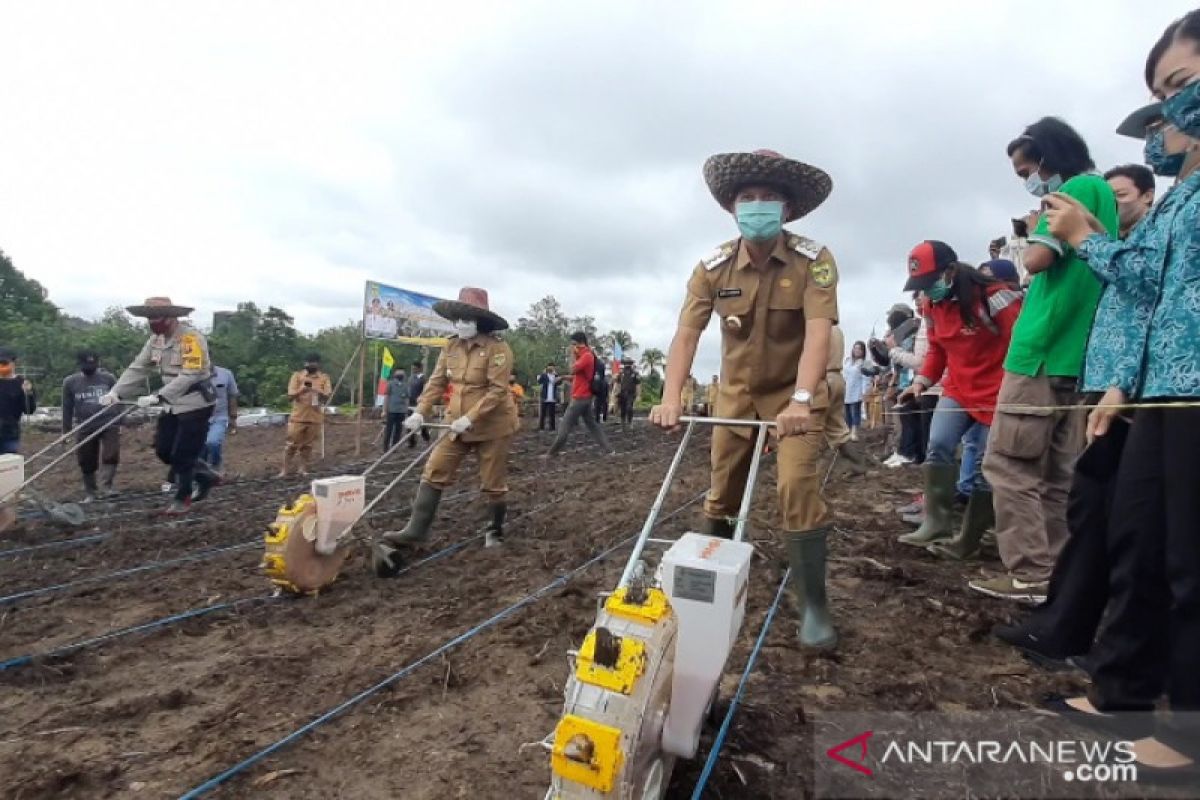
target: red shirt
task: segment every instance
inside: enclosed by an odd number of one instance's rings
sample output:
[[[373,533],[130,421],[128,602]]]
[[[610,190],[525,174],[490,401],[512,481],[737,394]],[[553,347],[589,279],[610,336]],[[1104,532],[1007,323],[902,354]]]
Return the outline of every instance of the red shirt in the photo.
[[[573,366],[573,379],[571,396],[573,400],[588,399],[592,397],[591,383],[595,370],[595,359],[590,347],[582,347],[579,352]]]
[[[989,316],[982,307],[976,308],[976,317],[982,321],[970,326],[965,326],[958,302],[926,303],[922,311],[929,319],[928,334],[929,348],[918,374],[934,385],[942,377],[943,394],[962,405],[974,419],[985,425],[991,425],[1013,327],[1021,309],[1022,294],[1000,283],[987,287],[987,302],[994,333],[985,322]]]

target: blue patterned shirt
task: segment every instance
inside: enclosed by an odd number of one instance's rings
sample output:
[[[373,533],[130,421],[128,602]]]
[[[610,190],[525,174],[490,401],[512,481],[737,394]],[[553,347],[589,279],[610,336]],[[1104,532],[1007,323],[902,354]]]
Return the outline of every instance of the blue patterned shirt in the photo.
[[[1115,386],[1136,398],[1200,397],[1200,171],[1171,189],[1125,241],[1112,241],[1099,234],[1089,235],[1076,251],[1105,285],[1087,349],[1083,385],[1084,391],[1103,391]]]

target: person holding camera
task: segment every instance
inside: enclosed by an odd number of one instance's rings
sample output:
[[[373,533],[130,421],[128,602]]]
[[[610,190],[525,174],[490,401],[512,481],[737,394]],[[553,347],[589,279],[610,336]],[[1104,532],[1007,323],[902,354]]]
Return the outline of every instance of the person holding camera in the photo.
[[[311,465],[313,444],[317,441],[324,423],[324,406],[333,393],[329,376],[320,370],[321,358],[316,352],[306,355],[304,369],[294,372],[289,382],[288,395],[293,405],[287,428],[287,439],[281,471],[278,477],[285,478],[290,475],[293,457],[299,456],[298,475],[306,476]]]

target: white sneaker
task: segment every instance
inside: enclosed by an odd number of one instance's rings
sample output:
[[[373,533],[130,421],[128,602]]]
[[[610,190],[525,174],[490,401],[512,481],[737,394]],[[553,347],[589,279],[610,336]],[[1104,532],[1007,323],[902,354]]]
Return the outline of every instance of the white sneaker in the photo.
[[[913,459],[908,458],[898,454],[895,454],[892,459],[885,462],[885,466],[889,468],[894,469],[913,463]]]
[[[850,440],[857,442],[859,439],[857,428],[851,428]]]
[[[177,489],[174,484],[170,482],[164,482],[161,486],[161,492],[164,494],[168,494],[173,492]]]

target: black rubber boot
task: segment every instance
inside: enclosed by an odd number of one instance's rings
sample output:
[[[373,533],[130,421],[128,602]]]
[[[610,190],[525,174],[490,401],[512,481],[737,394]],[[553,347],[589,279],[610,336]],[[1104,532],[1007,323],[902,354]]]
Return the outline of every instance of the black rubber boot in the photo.
[[[489,523],[485,533],[485,548],[497,547],[503,544],[503,530],[507,509],[507,504],[503,502],[489,504],[488,509]]]
[[[101,464],[99,471],[99,485],[101,497],[111,497],[117,494],[115,487],[115,478],[118,466],[117,464]]]
[[[803,646],[818,649],[829,649],[837,644],[837,635],[834,629],[828,607],[826,580],[827,538],[831,528],[826,527],[802,532],[789,532],[785,533],[791,571],[790,580],[796,602],[802,616],[799,631],[800,642]]]
[[[847,466],[847,472],[850,476],[859,477],[867,475],[867,466],[865,453],[862,443],[856,440],[850,440],[843,444],[839,449],[840,456],[845,459]]]
[[[99,491],[97,481],[97,477],[95,473],[82,474],[82,480],[85,491],[85,496],[81,502],[86,503],[94,502],[99,496]]]
[[[928,550],[933,554],[941,558],[960,561],[976,558],[979,554],[983,533],[995,524],[992,491],[977,489],[971,494],[959,534],[952,540],[944,543],[938,542],[929,545]]]
[[[401,552],[404,547],[426,541],[442,495],[442,490],[424,482],[419,487],[413,506],[410,520],[403,530],[384,533],[374,545],[372,559],[374,571],[378,577],[392,577],[398,573],[404,562]]]
[[[220,484],[221,480],[220,476],[205,462],[201,461],[197,461],[195,472],[195,477],[196,489],[193,494],[193,501],[201,501],[205,499],[214,487]]]
[[[937,541],[951,539],[955,534],[953,522],[953,505],[958,469],[956,465],[950,464],[925,464],[924,521],[917,530],[899,537],[898,541],[905,544],[921,547],[925,547]]]
[[[727,539],[732,539],[734,534],[734,523],[728,518],[717,518],[705,517],[702,533],[712,536]]]

